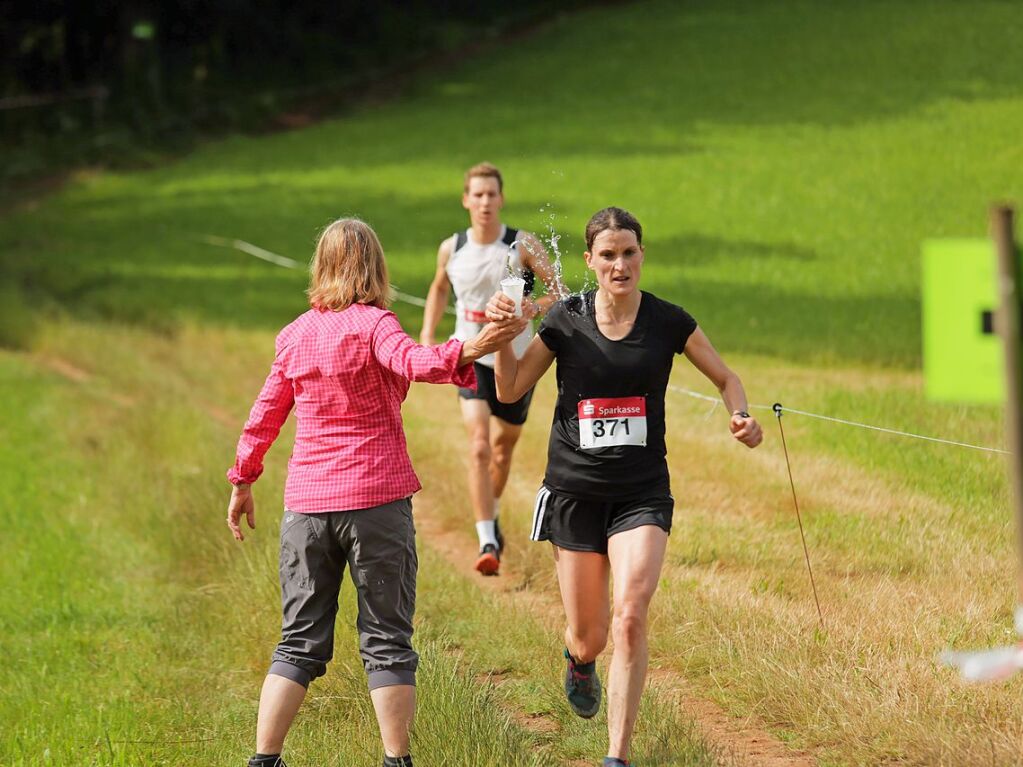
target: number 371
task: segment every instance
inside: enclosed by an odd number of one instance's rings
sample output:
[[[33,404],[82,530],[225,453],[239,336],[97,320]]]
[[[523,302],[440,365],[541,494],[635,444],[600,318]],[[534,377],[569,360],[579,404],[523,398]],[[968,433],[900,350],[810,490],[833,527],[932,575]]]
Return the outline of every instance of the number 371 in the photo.
[[[630,434],[629,427],[629,419],[593,419],[592,432],[594,437],[615,436],[616,430],[621,429],[625,435]]]

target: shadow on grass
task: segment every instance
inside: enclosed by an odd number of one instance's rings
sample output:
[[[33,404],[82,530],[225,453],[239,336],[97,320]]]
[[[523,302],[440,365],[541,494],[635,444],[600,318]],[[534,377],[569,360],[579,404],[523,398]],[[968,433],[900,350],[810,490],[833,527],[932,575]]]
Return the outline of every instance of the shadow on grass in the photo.
[[[232,249],[210,246],[199,238],[205,234],[244,239],[304,264],[312,252],[317,230],[340,214],[357,213],[376,226],[387,253],[393,281],[405,292],[424,297],[435,268],[435,249],[440,240],[464,225],[464,213],[453,196],[365,194],[352,201],[334,200],[323,190],[312,192],[297,208],[283,190],[278,213],[266,209],[276,198],[246,184],[204,192],[183,192],[160,196],[159,203],[114,195],[95,202],[58,232],[13,233],[4,244],[5,268],[29,293],[75,315],[147,326],[167,333],[183,319],[276,331],[306,309],[306,270],[281,268]],[[720,349],[764,354],[794,360],[881,362],[901,366],[918,365],[919,303],[913,298],[894,296],[822,296],[810,291],[763,283],[750,287],[707,279],[698,268],[720,266],[725,273],[742,274],[764,261],[799,266],[816,260],[814,251],[797,245],[690,235],[648,243],[651,256],[644,271],[644,288],[688,308]],[[394,308],[410,333],[419,329],[422,309],[399,303]],[[571,289],[581,289],[581,257],[564,256]],[[105,234],[97,238],[94,222],[101,217]],[[521,202],[536,209],[543,203]]]

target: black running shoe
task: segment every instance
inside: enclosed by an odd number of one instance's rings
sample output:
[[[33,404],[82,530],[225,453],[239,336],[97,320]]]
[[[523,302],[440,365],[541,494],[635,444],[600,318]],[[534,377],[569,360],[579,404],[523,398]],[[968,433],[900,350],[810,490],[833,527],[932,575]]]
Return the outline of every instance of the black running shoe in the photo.
[[[601,700],[601,687],[594,660],[586,664],[577,664],[567,649],[563,652],[567,662],[567,666],[564,686],[567,699],[573,711],[582,718],[591,718],[596,715],[599,709]]]
[[[505,540],[500,528],[498,518],[494,517],[494,530],[497,543],[497,550],[499,555],[503,554],[503,552],[505,545]]]
[[[500,556],[498,548],[493,544],[487,542],[480,550],[479,556],[475,565],[476,570],[485,576],[492,576],[498,574],[500,563]]]
[[[279,755],[274,758],[258,758],[254,756],[248,760],[248,767],[287,767],[282,758]]]
[[[615,757],[608,756],[603,759],[602,767],[630,767],[630,763],[628,761]]]

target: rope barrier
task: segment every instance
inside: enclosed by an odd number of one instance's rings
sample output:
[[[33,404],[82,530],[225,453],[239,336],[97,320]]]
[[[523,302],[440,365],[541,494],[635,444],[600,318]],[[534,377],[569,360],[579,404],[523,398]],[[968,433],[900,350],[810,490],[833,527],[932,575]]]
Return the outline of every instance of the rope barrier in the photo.
[[[293,259],[274,253],[242,240],[219,237],[214,235],[200,235],[199,239],[207,244],[235,249],[281,267],[293,269],[304,269],[305,265]],[[392,285],[392,289],[397,300],[420,307],[425,307],[427,303],[424,299],[402,292]],[[445,306],[445,313],[454,315],[455,311],[450,307]]]
[[[211,235],[203,235],[199,238],[208,244],[235,249],[282,267],[294,269],[303,268],[303,264],[290,258],[282,256],[249,243],[243,240],[224,238]]]
[[[1002,449],[971,444],[877,426],[786,407],[783,412],[883,433],[996,454],[1009,455],[1010,451]],[[243,240],[220,237],[212,235],[199,235],[197,239],[208,244],[235,249],[279,266],[294,269],[305,268],[304,264],[264,249]],[[669,390],[689,397],[713,403],[715,407],[708,413],[708,417],[721,402],[720,398],[710,396],[681,387],[669,384]],[[420,307],[425,307],[427,301],[416,296],[401,292],[393,286],[396,300]],[[747,409],[769,411],[777,413],[776,406],[756,404],[749,404]],[[445,314],[456,314],[451,307],[445,307]]]
[[[838,418],[791,408],[785,407],[784,412],[841,424],[889,434],[992,453],[1008,455],[1009,451],[1002,449],[977,445],[907,432]],[[668,388],[673,391],[697,399],[718,403],[720,399],[669,384]],[[750,404],[747,409],[773,411],[775,406],[755,404]]]

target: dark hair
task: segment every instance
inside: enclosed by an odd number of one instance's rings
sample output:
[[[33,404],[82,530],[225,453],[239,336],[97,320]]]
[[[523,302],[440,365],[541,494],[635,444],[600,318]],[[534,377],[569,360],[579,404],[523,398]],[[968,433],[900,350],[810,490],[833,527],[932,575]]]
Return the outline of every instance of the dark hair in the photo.
[[[592,249],[593,243],[597,235],[606,230],[630,230],[635,233],[638,244],[642,245],[642,227],[636,218],[629,212],[617,207],[607,207],[593,214],[586,227],[585,232],[586,247],[588,251]]]

